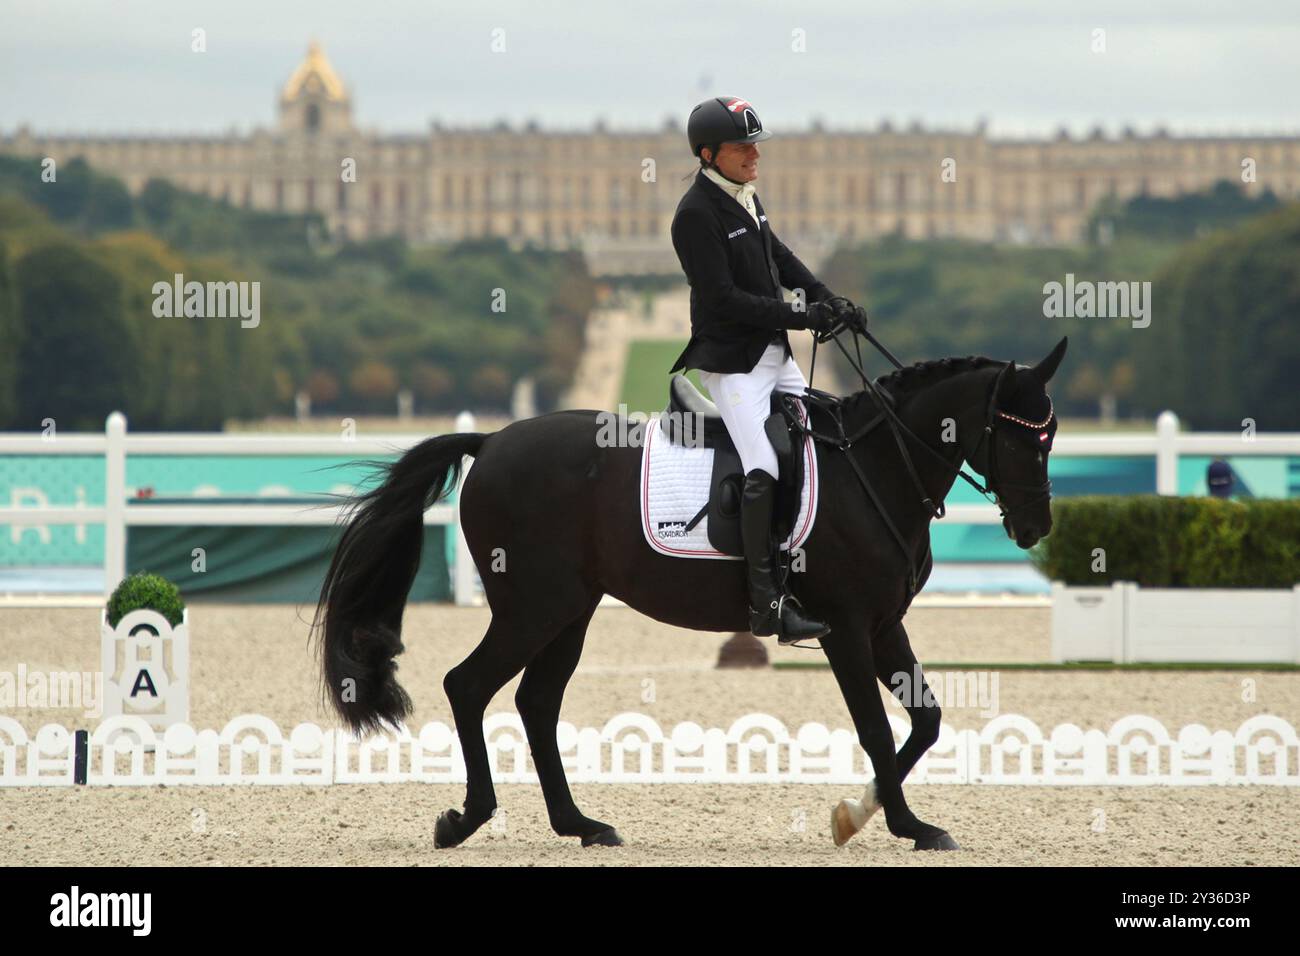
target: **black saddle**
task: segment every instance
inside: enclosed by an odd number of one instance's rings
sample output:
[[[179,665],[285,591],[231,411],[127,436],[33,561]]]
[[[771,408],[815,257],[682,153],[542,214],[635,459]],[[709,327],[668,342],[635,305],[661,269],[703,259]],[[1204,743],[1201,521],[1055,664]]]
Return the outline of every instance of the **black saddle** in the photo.
[[[711,546],[723,553],[742,557],[743,548],[740,525],[740,510],[745,475],[739,455],[715,404],[703,396],[685,375],[676,375],[670,381],[668,406],[660,418],[660,428],[673,444],[714,449],[708,501],[685,527],[690,531],[707,515],[707,532]],[[765,431],[777,455],[779,473],[774,507],[773,530],[775,540],[784,541],[791,533],[799,514],[805,466],[801,436],[796,426],[798,413],[792,393],[774,392],[771,401],[771,413],[765,423]]]

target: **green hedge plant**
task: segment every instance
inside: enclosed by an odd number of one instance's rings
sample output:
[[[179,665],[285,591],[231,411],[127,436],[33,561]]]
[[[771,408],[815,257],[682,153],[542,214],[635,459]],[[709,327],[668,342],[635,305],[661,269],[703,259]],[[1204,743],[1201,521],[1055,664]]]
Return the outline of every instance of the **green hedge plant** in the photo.
[[[174,627],[181,623],[185,606],[177,586],[162,576],[146,572],[138,572],[124,579],[113,592],[107,604],[107,615],[110,626],[115,627],[124,616],[134,610],[145,608],[158,612]]]
[[[1300,578],[1300,500],[1258,499],[1226,500],[1209,497],[1137,496],[1083,496],[1053,501],[1053,530],[1030,554],[1031,561],[1048,579],[1076,586],[1106,586],[1117,581],[1132,581],[1144,587],[1249,588],[1291,588]],[[1095,549],[1104,549],[1105,569],[1094,572]]]

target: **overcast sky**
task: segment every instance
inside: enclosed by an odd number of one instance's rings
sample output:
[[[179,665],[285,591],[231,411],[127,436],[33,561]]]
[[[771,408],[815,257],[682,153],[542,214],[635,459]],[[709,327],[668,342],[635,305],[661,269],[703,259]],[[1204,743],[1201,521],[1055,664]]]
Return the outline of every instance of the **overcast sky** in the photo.
[[[219,131],[273,123],[275,96],[315,36],[352,93],[357,121],[387,131],[423,131],[433,118],[450,125],[536,120],[548,128],[583,128],[602,117],[612,129],[657,128],[670,114],[684,119],[691,105],[710,94],[748,97],[772,130],[805,128],[818,115],[831,128],[868,128],[883,120],[969,129],[983,116],[997,135],[1049,134],[1062,124],[1079,134],[1099,123],[1111,133],[1130,123],[1143,132],[1164,123],[1174,132],[1300,132],[1300,0],[1102,0],[1078,4],[1059,0],[799,0],[711,3],[706,0],[517,0],[513,2],[417,0],[0,0],[0,131],[26,123],[44,132]],[[191,30],[206,29],[207,53],[191,53]],[[504,30],[505,53],[491,52],[493,28]],[[1097,28],[1105,31],[1105,53],[1091,51]],[[806,52],[791,51],[796,29],[806,35]]]

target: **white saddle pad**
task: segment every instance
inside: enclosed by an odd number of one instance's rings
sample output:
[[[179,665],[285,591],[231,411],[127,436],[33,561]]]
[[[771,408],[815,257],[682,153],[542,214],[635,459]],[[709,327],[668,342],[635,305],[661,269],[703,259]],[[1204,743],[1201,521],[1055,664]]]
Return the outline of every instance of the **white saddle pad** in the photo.
[[[674,557],[743,560],[714,549],[708,539],[706,514],[690,532],[685,527],[708,500],[714,453],[712,448],[692,448],[673,444],[663,432],[656,414],[646,425],[641,468],[641,517],[643,532],[650,547],[660,553]],[[817,459],[812,438],[804,439],[804,476],[800,512],[792,533],[781,546],[782,551],[800,547],[811,533],[817,508]],[[800,410],[806,422],[807,411],[800,402]]]

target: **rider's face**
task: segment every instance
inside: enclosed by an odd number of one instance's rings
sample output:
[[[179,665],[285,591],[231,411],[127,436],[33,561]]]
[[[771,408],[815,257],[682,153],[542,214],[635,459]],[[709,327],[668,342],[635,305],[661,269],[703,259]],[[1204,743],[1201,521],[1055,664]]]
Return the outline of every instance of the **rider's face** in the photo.
[[[750,143],[724,143],[719,150],[716,163],[722,174],[730,180],[743,183],[752,181],[758,178],[758,163],[760,154],[757,145]]]

